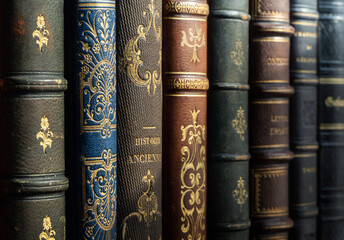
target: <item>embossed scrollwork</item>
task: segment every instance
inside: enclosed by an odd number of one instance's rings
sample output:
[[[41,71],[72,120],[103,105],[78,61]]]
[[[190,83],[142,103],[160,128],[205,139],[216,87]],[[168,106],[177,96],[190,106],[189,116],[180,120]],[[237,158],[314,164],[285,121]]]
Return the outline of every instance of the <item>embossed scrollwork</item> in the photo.
[[[160,16],[159,12],[156,8],[156,5],[153,0],[151,0],[150,4],[148,4],[148,11],[145,10],[143,13],[144,16],[149,16],[149,22],[147,26],[139,25],[137,29],[137,35],[133,39],[129,40],[125,47],[124,53],[124,57],[120,59],[119,64],[121,68],[126,68],[128,74],[133,82],[140,86],[146,86],[147,90],[149,94],[155,94],[158,85],[161,85],[161,54],[162,56],[161,47],[162,47],[161,40],[161,27],[156,24],[157,20]],[[145,69],[144,76],[140,76],[139,69],[145,64],[141,57],[143,53],[138,44],[140,40],[146,41],[148,33],[153,30],[155,34],[156,40],[160,44],[159,53],[159,59],[157,64],[158,68],[154,70]]]
[[[183,214],[181,229],[183,233],[187,233],[187,240],[198,240],[205,239],[205,235],[199,232],[199,230],[205,230],[205,191],[206,187],[205,178],[205,156],[206,152],[205,147],[205,125],[197,125],[197,117],[200,111],[195,109],[191,112],[193,120],[193,124],[185,127],[181,125],[182,135],[182,142],[187,141],[187,145],[182,147],[181,152],[183,156],[181,160],[183,163],[181,174],[181,180],[182,184],[181,189],[181,210]]]

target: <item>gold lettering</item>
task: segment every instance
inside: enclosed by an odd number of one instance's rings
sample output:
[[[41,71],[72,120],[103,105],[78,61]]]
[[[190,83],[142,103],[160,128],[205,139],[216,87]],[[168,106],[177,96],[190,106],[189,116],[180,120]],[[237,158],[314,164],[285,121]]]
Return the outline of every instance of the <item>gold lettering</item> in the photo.
[[[294,34],[295,37],[306,37],[313,38],[317,38],[317,33],[311,32],[304,32],[296,31]]]
[[[341,99],[341,97],[337,97],[336,100],[334,97],[330,96],[328,97],[327,97],[325,101],[325,105],[328,107],[335,107],[337,108],[344,107],[344,100]]]
[[[269,65],[289,65],[289,58],[275,58],[269,57],[267,63]]]
[[[160,137],[144,137],[142,138],[136,138],[135,140],[135,144],[136,146],[147,145],[157,145],[161,143]]]
[[[271,115],[271,122],[288,122],[289,120],[288,115]]]
[[[317,63],[316,58],[309,58],[303,57],[300,57],[296,58],[297,63],[298,62],[307,63],[316,63],[316,61]]]
[[[270,128],[270,134],[271,136],[278,135],[288,135],[289,133],[289,128],[287,127],[283,128]]]
[[[314,166],[312,167],[308,167],[302,168],[302,170],[303,174],[314,173],[316,173],[316,167]]]
[[[134,154],[133,156],[129,156],[129,163],[133,164],[140,163],[158,162],[161,162],[162,158],[162,155],[160,154]]]

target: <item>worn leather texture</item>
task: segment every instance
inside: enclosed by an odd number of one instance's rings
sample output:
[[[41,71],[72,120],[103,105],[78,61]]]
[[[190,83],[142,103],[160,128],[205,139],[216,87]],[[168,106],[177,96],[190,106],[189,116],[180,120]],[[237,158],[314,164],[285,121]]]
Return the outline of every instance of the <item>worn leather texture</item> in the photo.
[[[319,3],[319,11],[320,15],[319,24],[319,78],[320,82],[319,89],[319,141],[320,145],[319,158],[319,183],[320,233],[319,238],[326,240],[333,239],[344,239],[344,208],[343,204],[344,198],[344,177],[341,170],[344,166],[343,156],[344,152],[344,110],[343,106],[344,92],[344,48],[342,43],[344,42],[344,1],[325,1],[321,0]]]
[[[162,49],[162,2],[157,0],[130,0],[117,0],[117,54],[118,70],[117,74],[118,92],[118,223],[118,238],[125,240],[158,240],[162,238],[162,128]]]
[[[317,152],[318,148],[317,137],[317,87],[318,83],[317,70],[317,29],[318,23],[317,0],[291,0],[291,25],[295,28],[295,32],[291,39],[291,57],[290,62],[291,82],[295,92],[291,99],[290,114],[291,119],[290,128],[290,141],[295,157],[290,166],[290,210],[295,226],[292,230],[290,235],[291,239],[317,239],[317,217],[318,213],[317,202]]]
[[[68,181],[64,174],[65,167],[64,122],[64,92],[67,87],[67,82],[63,76],[64,67],[63,62],[64,53],[63,0],[53,1],[0,1],[0,119],[0,239],[8,240],[16,239],[20,240],[37,239],[49,235],[57,240],[65,239],[66,216],[65,211],[65,192],[68,187]]]
[[[220,1],[215,0],[209,1],[210,13],[208,24],[208,67],[210,86],[208,94],[208,196],[208,239],[227,239],[248,240],[250,223],[249,218],[249,164],[248,141],[248,65],[249,61],[248,54],[249,29],[248,1]]]
[[[164,0],[163,5],[163,81],[164,85],[163,118],[163,239],[206,239],[206,156],[207,152],[206,143],[207,92],[209,85],[207,74],[207,17],[209,13],[209,8],[206,1],[174,1]]]
[[[293,154],[289,149],[289,98],[295,90],[289,85],[290,36],[295,32],[289,23],[289,1],[252,0],[251,16],[250,49],[250,112],[249,121],[250,151],[252,158],[250,165],[251,191],[251,209],[250,215],[252,224],[251,231],[251,239],[288,239],[288,233],[293,223],[289,216],[289,193],[288,189],[289,183],[289,161],[293,158]]]

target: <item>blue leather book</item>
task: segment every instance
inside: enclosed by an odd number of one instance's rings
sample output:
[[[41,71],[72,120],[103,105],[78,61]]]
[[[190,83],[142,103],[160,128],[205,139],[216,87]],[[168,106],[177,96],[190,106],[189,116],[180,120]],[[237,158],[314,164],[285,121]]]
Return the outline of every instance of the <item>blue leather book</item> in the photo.
[[[74,156],[69,165],[73,165],[69,171],[71,179],[71,189],[69,193],[71,201],[69,211],[75,210],[75,215],[70,218],[70,239],[116,239],[117,199],[117,127],[116,104],[116,8],[115,1],[87,1],[79,0],[70,5],[74,13],[70,15],[74,23],[72,31],[76,39],[73,46],[72,83],[70,87],[70,102],[74,107],[70,107],[69,130],[73,135],[69,141],[73,149],[71,155]]]

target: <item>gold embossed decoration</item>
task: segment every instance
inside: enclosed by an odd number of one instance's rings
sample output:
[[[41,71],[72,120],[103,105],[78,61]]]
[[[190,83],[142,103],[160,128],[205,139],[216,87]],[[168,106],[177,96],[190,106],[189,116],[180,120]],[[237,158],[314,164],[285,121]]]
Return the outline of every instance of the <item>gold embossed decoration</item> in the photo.
[[[182,40],[181,45],[182,47],[186,46],[190,48],[193,48],[193,55],[190,61],[194,63],[195,64],[198,62],[200,62],[200,59],[198,57],[198,49],[205,46],[205,33],[202,34],[202,29],[199,29],[197,25],[195,25],[194,28],[189,28],[188,33],[189,36],[187,38],[187,35],[185,31],[181,31],[183,36],[182,35]],[[190,43],[189,41],[190,39]]]
[[[236,42],[236,46],[235,50],[232,51],[230,57],[231,55],[231,59],[234,60],[234,64],[239,67],[239,71],[241,71],[241,67],[245,59],[242,43],[242,42],[239,38]]]
[[[83,228],[88,239],[111,239],[113,227],[116,219],[116,208],[117,204],[116,197],[116,190],[117,180],[116,171],[117,155],[113,154],[111,149],[103,150],[103,151],[100,157],[82,157],[85,168],[84,171],[83,184],[87,189],[87,193],[84,193],[84,203]]]
[[[205,198],[206,182],[205,178],[206,174],[205,163],[206,156],[205,141],[205,133],[206,129],[204,125],[197,125],[197,118],[200,111],[195,109],[191,111],[193,122],[194,123],[185,127],[181,125],[182,137],[182,142],[186,141],[187,145],[182,147],[181,152],[183,156],[181,160],[183,163],[181,174],[181,209],[183,216],[181,219],[182,223],[181,228],[182,232],[187,234],[187,240],[201,240],[207,237],[200,232],[205,230]]]
[[[157,220],[157,217],[162,215],[161,214],[158,210],[158,199],[153,189],[153,186],[155,179],[154,175],[152,175],[150,170],[148,170],[147,175],[146,175],[142,178],[142,182],[144,182],[148,184],[148,188],[147,189],[140,197],[137,204],[138,208],[137,212],[130,213],[123,221],[121,225],[121,239],[126,239],[126,235],[128,230],[128,221],[133,218],[136,217],[136,219],[140,222],[144,221],[146,225],[147,228],[150,228],[152,222]],[[150,236],[148,236],[148,240],[150,239]]]
[[[161,31],[161,27],[157,24],[157,20],[160,16],[158,9],[156,9],[156,5],[153,0],[150,0],[150,4],[148,4],[148,10],[143,11],[143,16],[149,16],[149,22],[147,26],[139,25],[137,29],[137,35],[133,39],[129,40],[125,47],[124,58],[120,58],[119,64],[120,68],[126,68],[131,80],[135,82],[138,86],[146,86],[147,90],[149,94],[155,94],[158,85],[161,85],[161,58],[162,52]],[[139,47],[139,41],[146,41],[147,37],[150,32],[154,33],[156,41],[160,44],[159,51],[155,53],[158,54],[159,59],[156,66],[156,69],[153,70],[145,69],[145,64],[142,58],[142,54],[144,54]],[[144,74],[140,74],[141,70]]]
[[[246,201],[248,197],[248,193],[245,187],[245,182],[243,178],[241,176],[240,178],[237,182],[237,187],[233,192],[233,197],[240,206],[240,212],[242,212],[242,206]]]
[[[46,216],[43,220],[43,230],[40,234],[39,236],[39,240],[55,240],[55,237],[56,233],[52,228],[51,220],[49,216]]]
[[[240,107],[237,111],[237,115],[235,119],[233,120],[232,121],[232,127],[235,129],[236,133],[240,135],[240,138],[243,142],[245,139],[244,135],[247,129],[247,125],[245,115],[245,111],[240,105]]]
[[[116,129],[116,114],[115,110],[116,106],[116,56],[115,51],[116,47],[115,40],[115,21],[114,12],[109,10],[99,10],[97,11],[86,11],[80,14],[82,19],[78,23],[83,29],[80,35],[82,36],[79,46],[80,51],[79,56],[80,68],[79,72],[80,90],[80,98],[81,133],[88,132],[99,132],[102,138],[109,138]]]
[[[37,18],[37,28],[33,33],[32,35],[34,39],[35,38],[37,37],[40,38],[36,40],[36,42],[39,46],[41,53],[42,51],[42,47],[45,43],[46,47],[48,44],[49,38],[48,40],[49,35],[49,31],[45,29],[45,20],[44,16],[40,14]]]
[[[37,140],[41,139],[40,145],[43,147],[43,152],[46,153],[46,149],[47,147],[51,148],[52,146],[52,138],[54,135],[52,131],[50,131],[49,126],[49,121],[47,117],[46,116],[42,116],[44,117],[41,120],[41,130],[36,134],[36,138]]]
[[[189,14],[206,15],[206,17],[209,13],[209,5],[205,3],[189,2],[170,1],[166,1],[165,6],[165,12],[170,13]]]

